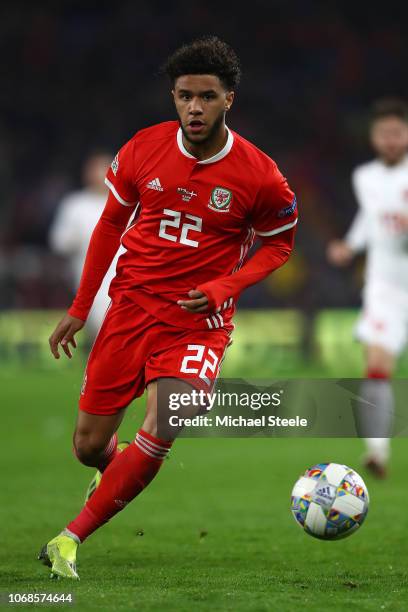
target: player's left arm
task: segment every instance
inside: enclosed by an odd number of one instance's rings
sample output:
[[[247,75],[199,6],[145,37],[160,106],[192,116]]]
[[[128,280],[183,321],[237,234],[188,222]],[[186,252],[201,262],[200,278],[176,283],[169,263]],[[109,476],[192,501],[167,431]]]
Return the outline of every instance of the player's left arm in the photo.
[[[298,215],[296,198],[285,179],[274,163],[269,170],[260,189],[252,211],[251,224],[262,244],[255,254],[248,260],[240,270],[232,274],[200,285],[189,293],[191,300],[178,302],[181,307],[194,312],[202,312],[219,308],[230,297],[237,298],[244,289],[262,280],[275,270],[282,266],[288,259],[293,249],[295,233]]]
[[[193,312],[203,312],[215,309],[222,305],[229,297],[237,298],[244,289],[262,280],[275,270],[282,266],[288,259],[293,248],[295,230],[292,228],[287,230],[281,236],[262,238],[262,245],[257,251],[239,271],[229,276],[220,278],[200,285],[196,289],[189,292],[191,300],[178,302],[182,307]]]

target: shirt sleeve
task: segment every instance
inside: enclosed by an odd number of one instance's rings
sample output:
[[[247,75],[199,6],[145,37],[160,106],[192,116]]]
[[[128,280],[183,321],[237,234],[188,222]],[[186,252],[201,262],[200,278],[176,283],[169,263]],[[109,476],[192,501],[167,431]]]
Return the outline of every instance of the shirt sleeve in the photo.
[[[120,238],[128,223],[133,211],[132,207],[124,207],[119,205],[114,195],[110,193],[105,207],[100,219],[96,225],[91,237],[82,273],[80,284],[73,303],[68,311],[70,315],[85,321],[91,308],[96,295],[120,245]]]
[[[275,235],[292,228],[297,224],[297,205],[296,196],[290,188],[285,177],[281,173],[275,163],[271,161],[271,164],[264,178],[261,186],[258,192],[251,214],[251,222],[256,234],[261,237],[267,237]]]
[[[139,199],[139,195],[136,182],[135,155],[135,138],[131,138],[120,150],[115,157],[106,175],[105,182],[108,187],[117,200],[124,206],[135,206]]]
[[[297,221],[297,208],[296,197],[289,187],[287,182],[278,169],[275,163],[271,159],[271,164],[259,190],[251,213],[250,222],[255,232],[262,241],[262,246],[244,265],[240,270],[226,277],[216,279],[198,286],[197,290],[201,291],[208,297],[208,310],[217,309],[229,297],[237,298],[244,289],[260,281],[287,261],[293,248],[295,228]]]
[[[242,291],[246,288],[258,282],[283,265],[289,257],[293,248],[295,231],[295,226],[288,231],[284,231],[280,235],[260,238],[262,245],[258,250],[244,265],[239,271],[229,276],[217,279],[203,284],[197,287],[197,290],[201,291],[208,297],[208,307],[209,311],[218,309],[225,301],[231,297],[237,299]]]

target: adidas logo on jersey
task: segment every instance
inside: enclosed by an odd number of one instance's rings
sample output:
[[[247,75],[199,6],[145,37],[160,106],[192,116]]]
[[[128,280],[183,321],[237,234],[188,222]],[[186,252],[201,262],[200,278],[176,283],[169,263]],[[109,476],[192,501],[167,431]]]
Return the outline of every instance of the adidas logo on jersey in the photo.
[[[153,190],[160,191],[160,192],[164,191],[163,187],[161,185],[159,178],[156,178],[147,183],[146,187]]]

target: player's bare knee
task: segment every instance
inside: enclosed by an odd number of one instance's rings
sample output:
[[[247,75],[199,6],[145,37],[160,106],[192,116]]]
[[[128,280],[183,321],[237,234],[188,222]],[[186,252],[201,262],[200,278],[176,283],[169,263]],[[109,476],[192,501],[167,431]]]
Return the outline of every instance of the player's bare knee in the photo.
[[[73,446],[74,454],[82,464],[91,467],[96,467],[99,463],[101,454],[106,446],[105,440],[98,440],[95,436],[83,434],[79,432],[75,432],[73,440]]]

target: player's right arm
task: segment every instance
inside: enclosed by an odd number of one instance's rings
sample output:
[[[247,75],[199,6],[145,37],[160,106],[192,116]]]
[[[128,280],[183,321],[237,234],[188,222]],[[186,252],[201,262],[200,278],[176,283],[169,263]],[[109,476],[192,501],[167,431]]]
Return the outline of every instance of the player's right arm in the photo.
[[[58,345],[60,344],[67,356],[71,357],[69,345],[76,347],[74,336],[84,325],[96,294],[120,245],[120,238],[127,225],[131,215],[134,211],[134,207],[121,206],[114,195],[110,193],[103,213],[95,228],[91,237],[78,290],[72,305],[68,312],[58,324],[49,340],[51,351],[55,358],[59,359]]]
[[[75,348],[75,335],[84,325],[96,295],[120,245],[120,240],[132,214],[134,213],[138,199],[138,193],[133,181],[133,139],[124,146],[116,157],[107,175],[106,182],[110,191],[103,213],[95,227],[90,240],[78,290],[72,305],[65,316],[60,321],[49,339],[50,349],[55,358],[59,359],[58,345],[60,344],[66,355],[71,359],[70,345]]]
[[[49,339],[50,349],[56,360],[60,358],[58,347],[60,343],[61,346],[66,355],[70,358],[72,357],[70,346],[71,344],[73,348],[76,348],[75,334],[86,324],[83,320],[73,317],[67,313],[60,321]]]
[[[327,250],[327,255],[329,262],[333,265],[341,267],[348,265],[356,254],[363,251],[366,246],[366,224],[363,211],[359,210],[354,219],[344,239],[342,240],[334,240],[329,243]]]

